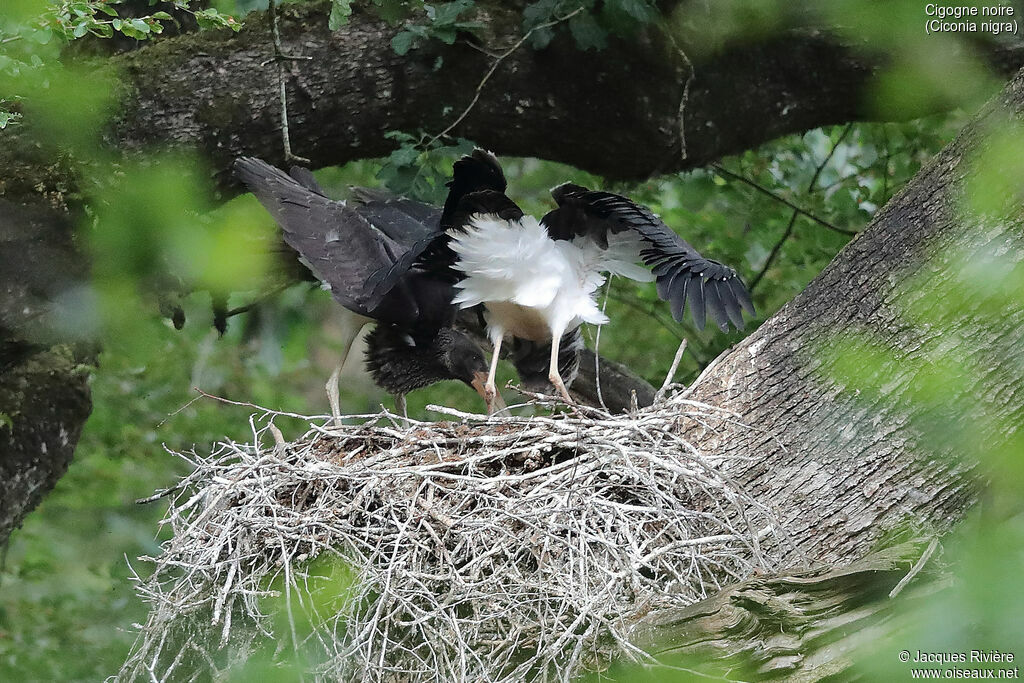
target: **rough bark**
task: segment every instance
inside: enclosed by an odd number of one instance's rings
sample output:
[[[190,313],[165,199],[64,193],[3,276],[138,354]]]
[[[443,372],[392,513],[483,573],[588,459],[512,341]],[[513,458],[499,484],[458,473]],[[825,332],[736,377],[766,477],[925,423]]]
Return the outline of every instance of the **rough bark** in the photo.
[[[524,47],[508,55],[482,90],[474,109],[452,133],[475,140],[503,155],[541,156],[616,178],[636,178],[696,167],[787,133],[868,117],[863,93],[878,65],[873,57],[824,30],[806,28],[733,43],[716,53],[694,56],[692,68],[663,32],[654,28],[628,41],[615,40],[599,54],[581,51],[564,34],[541,51]],[[382,135],[393,130],[440,132],[468,105],[493,60],[463,39],[450,47],[433,40],[404,56],[395,55],[389,42],[398,30],[367,14],[357,13],[348,25],[332,33],[327,29],[328,2],[288,5],[280,11],[282,40],[287,53],[310,58],[290,63],[289,105],[293,149],[317,167],[388,154],[394,144]],[[281,163],[282,152],[276,70],[264,15],[253,13],[240,33],[197,32],[157,41],[104,61],[119,73],[122,105],[108,141],[124,150],[143,152],[156,143],[199,147],[223,185],[232,185],[227,172],[237,154],[251,154]],[[48,157],[25,162],[34,144],[17,139],[32,133],[29,126],[5,133],[11,150],[0,150],[0,176],[22,180],[7,188],[9,198],[19,188],[35,197],[43,185],[74,184],[67,174],[54,174]],[[509,46],[521,30],[519,10],[495,3],[487,6],[479,43],[493,53]],[[1024,64],[1024,42],[977,45],[988,62],[1008,75]],[[679,135],[685,129],[685,152]]]
[[[1007,127],[1006,116],[1019,121],[1024,107],[1024,74],[1019,74],[970,126],[909,183],[803,292],[747,338],[712,364],[695,386],[691,397],[736,413],[745,427],[727,419],[687,435],[704,450],[748,457],[748,464],[735,467],[729,474],[751,494],[775,509],[794,545],[790,562],[844,564],[862,557],[889,531],[914,527],[938,534],[949,530],[976,498],[983,473],[961,450],[955,438],[937,442],[921,429],[924,424],[956,431],[968,429],[973,416],[951,409],[943,413],[944,425],[936,424],[928,406],[912,397],[914,375],[933,350],[953,348],[966,367],[978,367],[962,376],[955,374],[944,388],[948,406],[973,406],[1011,426],[1021,421],[1024,380],[1006,360],[1017,357],[1024,342],[1024,304],[1018,299],[994,321],[974,308],[943,324],[929,323],[929,313],[942,299],[964,263],[954,255],[958,249],[1000,254],[1016,264],[1024,260],[1024,220],[1017,197],[1007,197],[1005,216],[984,218],[964,211],[965,184],[974,172],[972,164],[989,131]],[[880,379],[866,376],[842,383],[830,372],[826,357],[837,342],[859,333],[880,344],[896,359],[878,392],[870,390]],[[1010,435],[991,431],[974,447],[993,450]],[[908,308],[923,312],[911,317]]]
[[[88,370],[79,365],[70,349],[64,346],[45,349],[0,341],[0,546],[5,543],[9,535],[53,487],[66,470],[71,460],[82,426],[92,409],[88,384]]]
[[[47,321],[51,302],[76,284],[84,274],[83,264],[74,247],[69,222],[58,212],[13,205],[0,197],[0,545],[65,472],[70,461],[82,427],[91,410],[87,368],[80,365],[92,356],[87,349],[74,348],[58,343]]]

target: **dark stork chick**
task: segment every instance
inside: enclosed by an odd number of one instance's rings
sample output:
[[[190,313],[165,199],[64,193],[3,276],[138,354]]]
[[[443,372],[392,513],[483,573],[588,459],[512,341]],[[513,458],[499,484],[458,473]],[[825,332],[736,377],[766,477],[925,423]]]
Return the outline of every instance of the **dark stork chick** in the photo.
[[[484,396],[486,375],[482,369],[488,366],[481,348],[465,335],[449,327],[440,329],[430,344],[418,345],[414,338],[393,325],[379,324],[367,335],[366,366],[375,382],[395,396],[400,412],[406,414],[405,395],[412,391],[440,381],[455,379],[463,382]]]
[[[552,342],[547,377],[567,402],[572,402],[559,371],[560,339],[585,322],[600,325],[609,321],[597,307],[596,294],[608,272],[638,281],[656,280],[659,297],[669,303],[674,319],[680,322],[687,304],[698,328],[702,330],[709,312],[724,332],[731,325],[743,328],[742,310],[755,315],[749,293],[733,269],[703,257],[646,208],[622,196],[565,183],[551,192],[558,207],[539,220],[525,215],[505,194],[505,181],[496,157],[479,149],[454,164],[451,189],[438,232],[432,237],[426,236],[386,272],[375,274],[372,285],[385,290],[409,268],[416,267],[447,274],[456,281],[455,302],[463,307],[485,305],[489,336],[495,348],[486,384],[487,397],[493,397],[497,354],[506,335],[534,342]],[[639,260],[653,269],[653,273],[636,265]]]
[[[452,302],[454,294],[452,282],[420,268],[409,268],[386,289],[375,293],[366,284],[372,272],[392,268],[411,242],[435,229],[421,224],[407,211],[397,211],[385,202],[366,202],[364,206],[354,208],[325,196],[308,171],[293,168],[293,177],[256,158],[239,158],[235,164],[235,174],[253,193],[280,225],[284,239],[342,306],[369,322],[377,322],[376,332],[368,337],[367,363],[376,382],[395,396],[401,408],[406,392],[446,379],[460,380],[473,387],[492,404],[484,392],[487,367],[482,350],[464,334],[453,328],[457,309]],[[340,417],[337,383],[340,364],[327,384],[333,417]]]

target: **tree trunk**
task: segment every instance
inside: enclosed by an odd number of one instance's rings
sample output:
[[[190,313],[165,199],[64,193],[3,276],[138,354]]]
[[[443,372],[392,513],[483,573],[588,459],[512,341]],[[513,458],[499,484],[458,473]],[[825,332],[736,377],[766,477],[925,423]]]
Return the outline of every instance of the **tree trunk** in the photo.
[[[82,427],[91,410],[87,368],[80,364],[92,360],[88,349],[75,349],[58,342],[47,325],[51,302],[85,276],[82,260],[72,245],[70,224],[58,212],[16,206],[0,198],[0,545],[67,470]]]
[[[65,472],[71,460],[83,425],[91,410],[87,370],[81,367],[68,347],[57,347],[47,350],[34,349],[30,346],[0,342],[0,546],[6,543],[8,536],[39,503]]]
[[[1024,260],[1024,221],[1017,197],[1009,197],[1005,215],[984,217],[964,211],[965,185],[978,170],[970,165],[986,147],[985,134],[1019,120],[1024,110],[1024,71],[964,131],[911,181],[803,292],[746,339],[715,361],[691,388],[690,397],[734,413],[685,434],[703,452],[748,458],[727,472],[735,483],[775,511],[792,545],[788,560],[795,569],[773,578],[753,579],[683,611],[656,615],[638,627],[638,640],[664,642],[665,652],[723,658],[749,657],[763,674],[784,672],[798,680],[814,680],[849,667],[844,647],[829,647],[831,628],[836,638],[848,637],[850,619],[879,618],[892,609],[886,595],[917,557],[911,548],[864,559],[889,533],[916,530],[921,536],[948,532],[979,497],[982,465],[965,456],[958,441],[926,433],[922,426],[941,428],[914,394],[915,373],[930,362],[929,352],[952,346],[964,367],[943,386],[948,434],[968,429],[975,416],[958,408],[968,404],[997,419],[984,424],[1009,425],[982,435],[978,451],[994,451],[1024,423],[1024,380],[1013,362],[1024,346],[1024,300],[1015,297],[994,321],[975,306],[939,326],[933,313],[964,265],[960,254],[999,255],[1018,268]],[[866,332],[899,362],[886,365],[883,387],[877,372],[866,369],[863,380],[839,381],[828,369],[826,349],[849,336]],[[987,173],[1013,172],[985,167]]]
[[[977,451],[994,450],[1024,424],[1024,379],[1012,362],[1024,347],[1024,301],[1015,297],[994,321],[973,307],[937,325],[934,311],[963,266],[963,253],[987,256],[997,253],[1017,267],[1024,261],[1024,221],[1017,196],[1009,198],[1005,215],[984,217],[964,211],[965,186],[978,169],[971,165],[986,147],[985,134],[1005,127],[1024,113],[1024,71],[964,131],[910,182],[802,293],[746,339],[715,361],[691,388],[690,398],[736,413],[685,434],[701,451],[748,458],[728,472],[733,481],[775,511],[792,545],[789,571],[736,584],[691,607],[652,614],[636,626],[634,642],[667,663],[714,662],[711,668],[802,682],[844,676],[855,647],[881,635],[889,618],[907,604],[890,599],[890,592],[926,564],[922,545],[907,544],[872,553],[886,535],[902,530],[937,536],[953,528],[979,496],[981,464],[960,453],[957,440],[926,434],[923,427],[942,428],[924,414],[928,407],[912,395],[916,372],[928,363],[930,353],[950,339],[964,368],[944,384],[949,434],[968,429],[972,415],[957,408],[973,404],[1011,432],[985,433]],[[866,331],[899,361],[885,366],[884,386],[873,392],[881,378],[876,371],[842,383],[828,370],[826,349],[843,339]],[[926,604],[945,583],[916,579],[907,598]]]

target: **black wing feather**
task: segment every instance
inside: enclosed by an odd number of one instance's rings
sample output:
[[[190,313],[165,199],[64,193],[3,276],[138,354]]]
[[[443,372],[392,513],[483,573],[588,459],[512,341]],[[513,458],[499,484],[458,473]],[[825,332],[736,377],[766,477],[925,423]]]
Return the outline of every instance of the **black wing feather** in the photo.
[[[729,319],[738,329],[742,329],[745,324],[743,319],[741,305],[739,301],[735,296],[728,281],[720,281],[720,286],[722,290],[720,299],[722,304]]]
[[[706,322],[706,309],[704,292],[705,286],[705,282],[704,278],[696,274],[691,274],[689,285],[685,293],[686,297],[686,301],[689,305],[694,322],[698,330],[703,330]],[[680,306],[680,318],[675,320],[681,323],[683,306]]]
[[[739,278],[726,280],[736,300],[747,313],[752,316],[756,315],[754,306],[748,289],[743,285]]]
[[[437,232],[440,223],[441,211],[434,207],[409,199],[396,197],[385,191],[356,187],[351,189],[355,201],[350,202],[350,206],[358,213],[396,242],[408,248],[429,234]]]
[[[720,329],[724,332],[728,331],[730,319],[727,314],[726,309],[721,300],[720,293],[720,286],[724,281],[713,279],[706,282],[705,289],[705,296],[706,308],[710,313],[712,318],[717,322]]]
[[[342,203],[330,199],[280,170],[259,159],[244,157],[236,161],[234,169],[237,176],[253,193],[280,225],[287,244],[295,249],[318,278],[329,285],[335,299],[349,310],[372,318],[386,291],[375,292],[367,286],[367,281],[374,272],[391,267],[404,249],[370,224],[364,217]],[[409,318],[418,316],[417,306],[408,293],[396,292],[396,297],[404,300]],[[402,302],[396,300],[389,303],[401,309]]]
[[[619,195],[600,191],[591,191],[578,185],[566,184],[552,190],[552,195],[559,206],[541,219],[552,239],[569,239],[585,235],[604,247],[607,243],[607,234],[634,230],[648,245],[639,253],[644,263],[651,267],[656,280],[659,297],[669,302],[674,319],[680,321],[688,304],[697,329],[703,329],[708,312],[724,332],[731,323],[739,329],[743,327],[742,309],[755,316],[749,293],[734,269],[716,261],[705,258],[667,226],[647,208]]]
[[[410,246],[406,252],[391,266],[373,274],[366,283],[375,292],[385,292],[403,277],[408,270],[415,267],[421,268],[431,273],[440,280],[453,283],[461,279],[463,274],[454,269],[458,258],[449,245],[451,238],[446,230],[457,231],[463,229],[474,215],[489,214],[510,221],[522,219],[523,211],[502,192],[494,190],[480,190],[463,195],[457,206],[443,222],[448,221],[448,230],[438,229],[425,235]]]
[[[397,259],[392,263],[378,269],[370,274],[365,283],[374,298],[381,297],[394,286],[429,253],[451,251],[447,245],[448,237],[443,231],[437,231],[426,235],[415,242]],[[441,257],[436,257],[433,261],[441,261]]]
[[[689,274],[685,274],[680,280],[675,297],[671,299],[667,296],[661,298],[670,302],[670,308],[673,319],[679,322],[682,320],[687,298],[687,290],[693,283],[693,279]]]
[[[299,166],[292,166],[288,174],[300,184],[306,188],[322,196],[327,197],[322,188],[309,169]]]

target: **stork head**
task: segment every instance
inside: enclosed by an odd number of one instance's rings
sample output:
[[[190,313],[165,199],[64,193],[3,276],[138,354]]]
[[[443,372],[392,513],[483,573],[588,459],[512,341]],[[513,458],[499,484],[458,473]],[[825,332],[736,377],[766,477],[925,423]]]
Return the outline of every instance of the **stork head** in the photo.
[[[487,398],[485,388],[489,367],[483,352],[477,344],[465,334],[451,327],[439,329],[434,345],[439,353],[441,362],[451,374],[452,378],[463,382],[474,389],[486,402]],[[496,399],[498,409],[505,408],[498,395]]]
[[[453,189],[457,187],[468,192],[487,189],[502,192],[507,188],[507,182],[495,154],[477,147],[470,155],[465,155],[453,164],[453,178],[446,185]]]
[[[451,219],[463,197],[471,193],[486,191],[504,193],[507,183],[500,165],[495,155],[490,152],[477,148],[470,155],[466,155],[454,163],[452,179],[447,184],[450,190],[443,209],[441,223],[442,227],[450,227]]]

